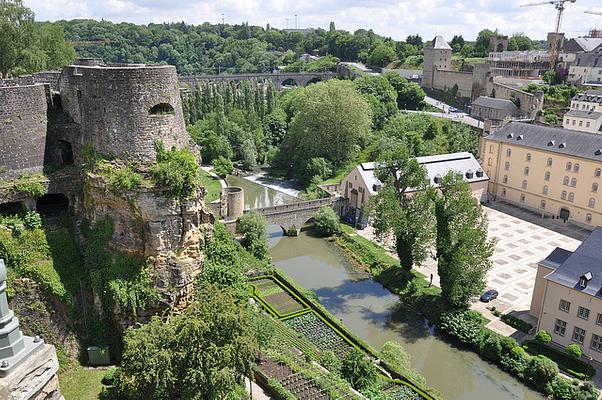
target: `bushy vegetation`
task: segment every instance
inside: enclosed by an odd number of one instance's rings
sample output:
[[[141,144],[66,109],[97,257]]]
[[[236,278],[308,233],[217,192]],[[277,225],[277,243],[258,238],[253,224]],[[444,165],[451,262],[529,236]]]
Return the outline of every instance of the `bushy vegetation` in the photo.
[[[157,161],[151,167],[151,175],[157,184],[167,189],[170,195],[181,199],[188,197],[199,187],[199,167],[196,159],[193,153],[186,149],[178,150],[174,148],[166,151],[162,142],[156,142]]]
[[[234,169],[233,164],[231,160],[220,155],[216,160],[213,161],[213,172],[219,176],[219,177],[224,178],[228,175],[232,173]]]
[[[552,338],[550,334],[545,330],[539,330],[535,336],[535,339],[538,343],[543,344],[547,344],[551,342]]]
[[[243,235],[244,235],[248,250],[256,257],[260,259],[265,259],[269,257],[267,239],[268,241],[268,231],[266,219],[259,213],[255,211],[250,211],[239,218],[237,222],[238,228]]]
[[[360,390],[372,386],[376,380],[378,372],[374,364],[361,350],[353,348],[346,355],[342,361],[341,374],[353,387]]]
[[[505,314],[500,317],[501,320],[510,326],[515,328],[525,333],[529,333],[533,327],[532,324],[529,323],[521,319],[509,314]]]
[[[523,88],[523,90],[529,93],[533,93],[537,91],[543,91],[545,101],[551,103],[558,103],[567,108],[570,103],[572,98],[577,94],[580,89],[573,85],[562,84],[556,85],[539,85],[531,83]]]
[[[595,374],[595,370],[589,365],[579,359],[576,358],[577,350],[573,348],[570,349],[576,353],[569,354],[568,350],[562,351],[537,341],[524,341],[523,346],[528,353],[536,355],[539,354],[546,356],[556,362],[561,370],[573,377],[580,379],[586,379],[591,377]]]
[[[316,213],[314,217],[314,224],[316,228],[319,233],[325,236],[330,236],[340,231],[340,223],[339,218],[335,211],[329,206],[324,206],[319,209]]]
[[[135,172],[131,166],[124,165],[120,167],[113,167],[108,169],[108,180],[107,185],[111,191],[118,192],[132,190],[142,187],[143,181],[143,177],[137,172]]]
[[[40,197],[46,194],[46,189],[42,181],[47,178],[42,174],[23,174],[18,179],[10,180],[0,180],[0,188],[8,188],[12,192],[25,195],[29,197]]]

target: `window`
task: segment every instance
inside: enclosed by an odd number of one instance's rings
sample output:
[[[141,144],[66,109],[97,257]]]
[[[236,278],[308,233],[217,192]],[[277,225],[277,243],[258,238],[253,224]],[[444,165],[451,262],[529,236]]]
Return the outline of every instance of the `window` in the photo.
[[[551,172],[547,171],[546,172],[544,176],[544,180],[549,181],[550,179],[551,174],[549,173]]]
[[[546,185],[543,186],[542,194],[547,195],[548,195],[548,186]]]
[[[589,316],[590,310],[581,306],[579,306],[578,309],[577,316],[582,319],[587,320],[589,319]]]
[[[594,351],[602,352],[602,337],[599,336],[595,334],[592,334],[591,345],[590,344],[591,349],[596,350]]]
[[[567,322],[557,319],[556,320],[554,328],[554,333],[560,336],[565,336]]]
[[[570,311],[570,307],[571,303],[561,298],[559,306],[559,310],[563,311],[567,313]]]
[[[573,168],[573,172],[578,173],[580,169],[580,165],[577,163],[576,163]]]
[[[571,162],[567,162],[566,164],[566,168],[564,168],[568,171],[571,171],[572,167],[572,163]]]
[[[577,327],[575,327],[573,333],[572,340],[578,343],[583,344],[586,332],[584,329]]]
[[[505,197],[507,192],[506,193],[506,188],[503,188],[501,194],[504,198]]]
[[[491,166],[492,164],[492,159],[490,158],[488,158],[488,166]]]
[[[579,126],[582,127],[583,126],[583,122],[581,119],[579,122]]]
[[[594,198],[590,198],[588,202],[588,207],[590,208],[594,208],[595,206],[595,200]]]
[[[570,119],[566,118],[564,123],[565,125],[569,125],[570,123]]]
[[[602,325],[602,314],[598,312],[596,320],[596,324],[601,325]]]
[[[552,166],[553,161],[552,158],[548,158],[547,161],[547,165],[548,167]]]
[[[489,148],[489,153],[493,153],[493,149],[494,149],[493,145],[490,145]]]
[[[506,175],[504,175],[503,179],[503,183],[506,184],[508,183],[508,176]]]
[[[598,183],[593,182],[595,183],[592,184],[591,191],[595,193],[598,191]]]
[[[566,175],[563,179],[563,185],[568,186],[569,184],[569,177],[567,176]]]
[[[508,158],[509,157],[510,157],[512,153],[512,150],[511,149],[507,149],[506,153]]]
[[[525,195],[523,194],[521,194],[520,198],[520,202],[523,203],[525,203],[526,199]]]
[[[574,202],[574,193],[572,192],[570,192],[568,196],[568,201],[570,202]]]
[[[540,204],[540,208],[543,209],[547,208],[546,207],[546,203],[545,200],[541,200]]]
[[[586,125],[587,128],[590,128],[590,122],[587,122]]]
[[[532,157],[531,154],[532,153],[527,153],[526,156],[526,161],[529,162],[530,162]]]
[[[564,200],[566,200],[567,196],[567,192],[566,191],[562,191],[561,195],[561,199]]]
[[[511,163],[507,162],[505,164],[505,170],[509,170],[510,168],[510,164]]]
[[[585,222],[587,223],[591,223],[592,219],[592,215],[593,214],[589,213],[586,215]]]
[[[576,122],[577,121],[573,119],[572,121],[572,125],[574,126]]]
[[[602,173],[602,169],[598,168],[596,168],[595,171],[594,176],[596,177],[600,177]]]
[[[522,186],[521,184],[522,189],[527,189],[527,180],[523,180],[522,182]]]
[[[529,175],[529,167],[525,167],[524,170],[524,175],[527,176]]]

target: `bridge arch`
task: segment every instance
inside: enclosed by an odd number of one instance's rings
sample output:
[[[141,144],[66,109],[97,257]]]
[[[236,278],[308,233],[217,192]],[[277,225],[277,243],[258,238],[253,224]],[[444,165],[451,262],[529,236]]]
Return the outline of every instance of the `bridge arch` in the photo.
[[[308,82],[304,85],[307,86],[311,84],[318,83],[322,81],[322,78],[319,76],[317,76],[307,81]]]
[[[297,87],[299,86],[297,82],[294,78],[288,78],[281,83],[281,87],[284,88],[288,88]]]

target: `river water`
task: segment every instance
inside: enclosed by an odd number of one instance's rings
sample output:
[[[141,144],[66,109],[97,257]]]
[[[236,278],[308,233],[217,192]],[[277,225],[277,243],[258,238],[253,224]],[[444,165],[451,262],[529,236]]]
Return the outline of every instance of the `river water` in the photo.
[[[508,399],[541,400],[542,396],[519,383],[516,379],[481,359],[474,353],[457,349],[433,334],[433,329],[417,316],[408,316],[397,309],[399,299],[377,282],[372,280],[364,273],[356,269],[338,250],[334,245],[321,238],[315,238],[303,232],[299,237],[283,237],[280,227],[270,227],[270,252],[275,265],[303,286],[315,292],[323,305],[357,335],[378,350],[386,341],[393,340],[401,343],[411,357],[413,367],[425,376],[428,385],[437,388],[448,400],[504,400]],[[246,202],[251,208],[294,201],[291,197],[240,178],[229,179],[228,183],[245,188]]]

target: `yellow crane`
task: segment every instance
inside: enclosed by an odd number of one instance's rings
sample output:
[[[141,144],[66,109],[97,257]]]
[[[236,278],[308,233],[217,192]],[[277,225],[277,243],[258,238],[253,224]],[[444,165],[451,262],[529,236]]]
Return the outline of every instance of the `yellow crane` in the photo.
[[[550,47],[549,54],[550,52],[550,69],[554,71],[556,66],[556,62],[558,58],[559,52],[559,36],[562,19],[565,8],[565,3],[575,3],[577,0],[549,0],[543,2],[533,3],[521,5],[521,7],[529,7],[534,6],[545,5],[549,4],[554,6],[557,11],[557,15],[554,33]]]

